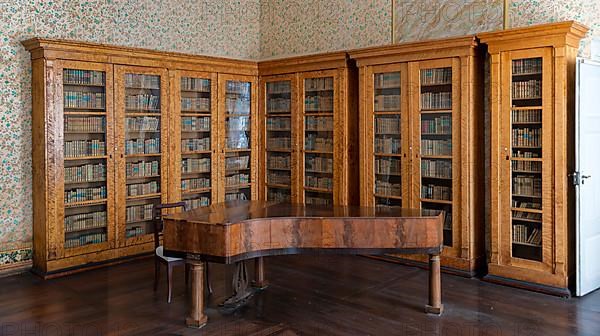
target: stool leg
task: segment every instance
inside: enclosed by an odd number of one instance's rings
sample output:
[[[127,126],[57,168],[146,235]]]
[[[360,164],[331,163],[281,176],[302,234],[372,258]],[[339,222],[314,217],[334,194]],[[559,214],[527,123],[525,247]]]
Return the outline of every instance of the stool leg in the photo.
[[[155,263],[154,268],[155,266],[154,283],[154,291],[158,290],[157,289],[160,276],[160,268],[161,266],[159,261],[155,258]]]
[[[168,263],[167,266],[167,273],[168,291],[168,303],[171,303],[172,295],[172,280],[173,274],[172,276],[173,271],[173,267],[171,263]]]

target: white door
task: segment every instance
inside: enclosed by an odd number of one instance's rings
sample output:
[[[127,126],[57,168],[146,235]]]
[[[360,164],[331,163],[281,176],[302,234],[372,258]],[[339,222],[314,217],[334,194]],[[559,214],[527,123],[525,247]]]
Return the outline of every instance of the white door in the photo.
[[[577,285],[576,292],[579,297],[600,288],[600,63],[578,59],[577,84],[578,91],[577,98],[576,153],[576,170],[579,174],[580,182],[576,189],[577,201]]]

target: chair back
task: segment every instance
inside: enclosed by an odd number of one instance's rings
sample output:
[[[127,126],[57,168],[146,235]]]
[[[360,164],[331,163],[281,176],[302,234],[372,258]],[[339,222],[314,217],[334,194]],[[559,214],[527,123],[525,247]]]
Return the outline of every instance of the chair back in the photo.
[[[162,235],[163,227],[163,209],[169,209],[180,208],[184,211],[186,210],[186,206],[185,202],[176,202],[178,203],[173,203],[155,204],[153,207],[153,221],[152,221],[154,228],[154,236],[155,248],[158,248],[160,245],[160,239]]]

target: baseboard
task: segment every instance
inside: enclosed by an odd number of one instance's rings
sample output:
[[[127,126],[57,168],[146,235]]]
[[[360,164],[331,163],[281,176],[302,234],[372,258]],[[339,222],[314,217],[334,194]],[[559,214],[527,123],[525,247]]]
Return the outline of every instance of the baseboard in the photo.
[[[429,269],[429,264],[426,262],[417,261],[393,256],[389,255],[374,255],[372,256],[364,256],[366,257],[379,260],[410,266],[417,267],[423,269]],[[468,278],[472,278],[478,275],[478,273],[474,271],[469,271],[445,266],[441,266],[441,270],[443,273],[455,275]]]
[[[487,282],[524,289],[541,293],[565,298],[571,298],[571,291],[567,288],[561,288],[539,284],[518,280],[501,277],[502,276],[490,275],[488,274],[481,279]]]
[[[0,278],[14,275],[27,272],[31,270],[32,266],[32,262],[31,260],[27,260],[27,261],[11,263],[10,264],[0,265]]]
[[[31,269],[32,273],[33,273],[41,277],[45,280],[52,279],[69,275],[83,272],[105,267],[111,266],[142,259],[148,258],[154,255],[153,251],[141,254],[102,261],[90,263],[86,264],[58,270],[49,272],[45,272],[35,269],[36,268]]]

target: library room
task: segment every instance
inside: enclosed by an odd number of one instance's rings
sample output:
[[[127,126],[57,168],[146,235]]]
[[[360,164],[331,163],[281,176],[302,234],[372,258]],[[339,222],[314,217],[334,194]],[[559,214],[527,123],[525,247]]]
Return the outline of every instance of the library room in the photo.
[[[600,176],[600,111],[594,100],[600,96],[600,0],[2,0],[0,12],[0,335],[145,335],[286,336],[291,335],[600,336]]]

